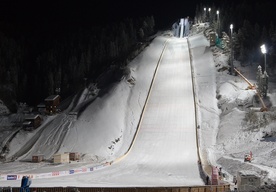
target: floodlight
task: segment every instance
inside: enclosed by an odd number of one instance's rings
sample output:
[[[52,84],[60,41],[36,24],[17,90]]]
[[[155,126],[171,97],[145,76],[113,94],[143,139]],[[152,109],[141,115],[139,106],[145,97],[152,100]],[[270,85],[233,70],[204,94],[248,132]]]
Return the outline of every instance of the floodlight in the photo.
[[[267,53],[266,48],[264,43],[260,48],[261,48],[261,52],[264,54],[266,54]]]

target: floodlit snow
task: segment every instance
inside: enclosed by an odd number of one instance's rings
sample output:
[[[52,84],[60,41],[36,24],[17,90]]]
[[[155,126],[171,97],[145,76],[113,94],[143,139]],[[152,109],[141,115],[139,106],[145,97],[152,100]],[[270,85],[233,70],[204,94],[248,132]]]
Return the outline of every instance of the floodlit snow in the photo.
[[[128,73],[121,80],[102,92],[93,85],[84,90],[81,96],[75,97],[68,109],[59,114],[52,116],[43,116],[43,123],[38,129],[28,132],[11,126],[15,119],[22,119],[22,114],[5,115],[9,112],[1,103],[1,131],[0,140],[2,149],[9,140],[9,151],[6,155],[6,160],[15,159],[15,161],[0,163],[0,186],[20,186],[20,179],[7,181],[3,179],[8,175],[33,175],[32,187],[62,186],[103,187],[148,186],[185,186],[204,185],[204,180],[201,179],[196,148],[198,140],[201,163],[207,174],[211,174],[209,165],[221,167],[226,176],[225,181],[230,183],[237,172],[243,170],[257,171],[265,182],[276,182],[276,171],[275,116],[273,112],[275,104],[275,84],[269,81],[269,88],[268,97],[264,100],[269,108],[269,112],[259,112],[262,103],[256,103],[255,90],[248,89],[248,84],[239,76],[229,75],[227,70],[223,71],[218,70],[224,66],[228,67],[226,55],[219,48],[209,47],[209,42],[202,32],[191,34],[188,39],[172,37],[168,31],[158,34],[151,44],[128,65]],[[82,154],[80,161],[62,164],[54,164],[50,161],[55,153],[78,152]],[[242,67],[235,61],[235,66],[251,83],[256,84],[257,65]],[[46,161],[39,163],[31,163],[32,155],[43,154]],[[243,161],[244,155],[252,151],[254,160],[250,163]],[[77,121],[68,113],[71,111],[78,112]],[[250,118],[250,107],[256,108],[255,116]],[[52,176],[52,172],[59,172],[60,176]],[[75,170],[74,174],[70,174],[69,170]],[[272,137],[264,137],[266,133]]]

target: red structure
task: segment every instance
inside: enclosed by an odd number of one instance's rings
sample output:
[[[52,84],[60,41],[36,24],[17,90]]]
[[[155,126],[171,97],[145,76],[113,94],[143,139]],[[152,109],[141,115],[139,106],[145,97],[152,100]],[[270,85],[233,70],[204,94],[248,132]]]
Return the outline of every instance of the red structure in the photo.
[[[44,160],[44,155],[40,154],[41,155],[33,155],[32,158],[32,162],[36,162],[36,163],[40,162]]]
[[[80,160],[80,153],[76,152],[69,152],[69,160],[74,161]]]

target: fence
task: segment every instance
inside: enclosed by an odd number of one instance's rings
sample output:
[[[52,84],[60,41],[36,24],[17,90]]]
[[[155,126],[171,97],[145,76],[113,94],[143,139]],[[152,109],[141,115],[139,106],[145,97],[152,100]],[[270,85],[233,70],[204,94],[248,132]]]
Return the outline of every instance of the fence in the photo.
[[[115,188],[104,188],[76,187],[55,187],[51,188],[43,187],[37,187],[39,188],[32,187],[30,188],[30,192],[230,192],[230,185],[208,185],[204,186],[183,187],[135,187]],[[0,192],[18,192],[20,191],[20,187],[16,188],[7,187],[5,188],[0,188]]]

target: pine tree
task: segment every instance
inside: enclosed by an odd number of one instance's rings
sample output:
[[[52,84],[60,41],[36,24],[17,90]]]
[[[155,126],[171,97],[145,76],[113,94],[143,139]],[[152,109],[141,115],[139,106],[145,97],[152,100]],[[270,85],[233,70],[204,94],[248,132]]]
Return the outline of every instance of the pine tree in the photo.
[[[138,32],[138,34],[139,40],[143,41],[144,37],[145,33],[144,35],[144,31],[143,28],[140,28]]]
[[[262,30],[261,41],[262,43],[266,43],[268,40],[268,33],[266,27],[264,26]]]
[[[47,89],[48,87],[48,95],[50,95],[54,94],[54,77],[52,72],[51,70],[48,74]]]

